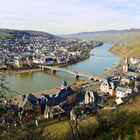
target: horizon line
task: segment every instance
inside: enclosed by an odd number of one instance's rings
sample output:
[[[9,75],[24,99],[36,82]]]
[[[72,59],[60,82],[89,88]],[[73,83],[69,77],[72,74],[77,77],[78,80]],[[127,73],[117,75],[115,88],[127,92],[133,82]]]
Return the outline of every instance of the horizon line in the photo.
[[[117,29],[108,29],[102,30],[88,31],[84,31],[72,33],[63,33],[65,34],[61,33],[59,33],[55,34],[57,33],[52,33],[45,31],[41,30],[29,29],[23,29],[9,28],[0,28],[0,30],[8,30],[23,31],[31,31],[42,32],[54,35],[71,35],[83,33],[93,33],[94,32],[95,33],[100,32],[115,31],[120,31],[135,30],[140,30],[140,27],[135,27],[137,28],[131,27],[133,28],[129,28]]]

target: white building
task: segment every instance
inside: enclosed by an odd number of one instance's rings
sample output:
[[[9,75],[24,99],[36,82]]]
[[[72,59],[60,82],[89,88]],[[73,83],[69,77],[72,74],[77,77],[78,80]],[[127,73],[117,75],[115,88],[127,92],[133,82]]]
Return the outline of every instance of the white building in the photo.
[[[40,64],[40,58],[33,57],[33,63],[36,64]]]
[[[90,104],[91,103],[98,102],[98,94],[92,91],[87,91],[85,95],[85,104]]]
[[[131,64],[135,64],[133,65],[140,63],[140,59],[135,58],[131,58],[130,60]]]
[[[100,88],[101,92],[106,93],[108,93],[110,88],[110,85],[108,80],[107,79],[102,83]]]
[[[112,79],[108,78],[102,83],[100,88],[101,92],[105,93],[109,93],[111,95],[109,96],[114,96],[115,92],[116,82],[111,80]]]
[[[40,61],[41,64],[48,65],[53,65],[54,63],[54,59],[52,58],[46,57],[42,57]]]
[[[115,100],[117,105],[123,104],[124,103],[122,98],[116,98],[116,100]]]
[[[132,89],[124,87],[118,86],[116,89],[116,96],[117,98],[121,98],[128,97],[128,95],[132,93]]]

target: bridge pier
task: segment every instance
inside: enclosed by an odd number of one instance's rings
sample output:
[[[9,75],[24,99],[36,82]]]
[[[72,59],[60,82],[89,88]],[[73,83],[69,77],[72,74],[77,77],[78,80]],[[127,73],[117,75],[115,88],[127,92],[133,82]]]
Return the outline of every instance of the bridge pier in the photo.
[[[89,77],[89,80],[93,80],[94,82],[94,78],[93,77]]]
[[[43,66],[39,67],[43,70],[45,69]]]
[[[79,79],[79,75],[75,75],[75,78],[78,79]]]
[[[51,70],[54,75],[56,72],[56,70]]]

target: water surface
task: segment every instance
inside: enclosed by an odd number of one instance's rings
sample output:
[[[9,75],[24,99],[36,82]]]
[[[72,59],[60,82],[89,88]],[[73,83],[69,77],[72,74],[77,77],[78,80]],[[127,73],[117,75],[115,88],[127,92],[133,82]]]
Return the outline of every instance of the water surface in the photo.
[[[61,72],[56,72],[56,74],[52,74],[51,72],[35,72],[31,73],[25,73],[13,75],[9,75],[7,76],[7,80],[11,89],[17,91],[19,95],[20,94],[26,94],[30,92],[34,92],[47,89],[50,89],[61,85],[61,84],[64,79],[69,83],[75,82],[76,81],[73,75],[67,73]],[[109,52],[109,48],[113,47],[111,46],[113,45],[109,44],[106,43],[101,46],[94,49],[92,49],[90,58],[87,59],[81,62],[76,63],[66,67],[65,68],[90,74],[95,75],[102,74],[105,72],[105,68],[110,68],[114,66],[119,62],[119,58],[111,53]]]

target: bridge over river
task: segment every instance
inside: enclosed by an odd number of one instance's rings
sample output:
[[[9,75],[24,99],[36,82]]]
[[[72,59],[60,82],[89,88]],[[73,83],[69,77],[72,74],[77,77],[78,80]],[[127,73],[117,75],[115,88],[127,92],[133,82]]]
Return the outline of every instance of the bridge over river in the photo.
[[[72,70],[63,68],[61,67],[55,66],[51,66],[39,65],[39,68],[43,69],[50,70],[54,73],[57,71],[59,71],[69,73],[75,76],[75,78],[84,77],[88,78],[90,80],[99,81],[101,82],[105,79],[99,76],[95,76],[88,74],[77,71]]]

